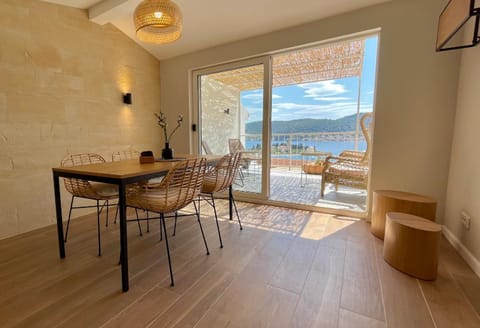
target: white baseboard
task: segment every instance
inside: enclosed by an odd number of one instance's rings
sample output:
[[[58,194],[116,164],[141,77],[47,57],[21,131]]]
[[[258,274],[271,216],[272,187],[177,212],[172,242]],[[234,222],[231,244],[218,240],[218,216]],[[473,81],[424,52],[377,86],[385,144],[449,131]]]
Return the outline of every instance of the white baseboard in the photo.
[[[476,274],[476,275],[480,277],[480,262],[458,239],[444,224],[442,227],[442,232],[445,237],[450,243],[458,252]]]

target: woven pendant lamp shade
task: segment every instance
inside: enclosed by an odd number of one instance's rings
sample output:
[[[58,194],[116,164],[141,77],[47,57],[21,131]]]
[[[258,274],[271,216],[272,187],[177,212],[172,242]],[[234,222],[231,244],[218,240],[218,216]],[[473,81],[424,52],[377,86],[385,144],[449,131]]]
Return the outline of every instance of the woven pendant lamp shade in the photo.
[[[160,44],[172,42],[180,38],[182,31],[182,15],[178,6],[170,0],[143,0],[137,7],[134,13],[134,21],[137,37],[142,41],[150,43],[156,43]]]

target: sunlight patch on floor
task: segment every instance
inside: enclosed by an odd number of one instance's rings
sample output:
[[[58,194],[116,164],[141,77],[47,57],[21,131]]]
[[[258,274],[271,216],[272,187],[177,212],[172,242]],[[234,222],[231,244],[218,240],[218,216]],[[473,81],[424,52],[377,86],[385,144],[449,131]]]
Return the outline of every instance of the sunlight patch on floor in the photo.
[[[344,229],[361,219],[346,217],[340,217],[332,215],[319,213],[312,213],[310,217],[307,220],[302,230],[299,235],[302,238],[314,240],[319,240],[333,234],[338,232],[343,229]]]

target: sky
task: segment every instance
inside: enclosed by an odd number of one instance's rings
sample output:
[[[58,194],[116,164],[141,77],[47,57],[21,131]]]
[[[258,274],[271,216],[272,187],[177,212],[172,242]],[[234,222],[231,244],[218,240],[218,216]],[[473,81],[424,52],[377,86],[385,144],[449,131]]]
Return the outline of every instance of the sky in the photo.
[[[358,89],[359,77],[348,78],[278,87],[274,87],[272,91],[272,121],[285,121],[305,118],[324,119],[335,119],[350,115],[357,112]],[[374,94],[376,61],[378,36],[366,39],[361,84],[360,112],[372,112]],[[262,102],[263,96],[261,90],[241,91],[241,99],[243,107],[250,113],[247,122],[262,121]]]

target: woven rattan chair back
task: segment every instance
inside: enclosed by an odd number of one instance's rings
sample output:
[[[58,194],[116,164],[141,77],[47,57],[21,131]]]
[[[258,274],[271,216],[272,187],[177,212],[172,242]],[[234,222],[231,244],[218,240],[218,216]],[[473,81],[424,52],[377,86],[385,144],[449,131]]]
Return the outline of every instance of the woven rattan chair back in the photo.
[[[240,152],[236,153],[235,152],[233,159],[232,167],[233,175],[232,173],[229,177],[228,186],[232,185],[240,173],[240,165],[242,161],[242,153]]]
[[[127,202],[129,206],[146,209],[154,212],[165,213],[175,212],[192,202],[200,193],[201,188],[205,173],[206,165],[206,158],[192,159],[180,161],[173,166],[169,171],[158,187],[130,194],[127,198]]]
[[[238,169],[239,161],[242,153],[229,153],[221,158],[216,164],[216,165],[207,170],[202,186],[202,193],[209,193],[220,192],[225,190],[233,183]]]
[[[112,153],[112,161],[120,161],[124,160],[137,159],[140,157],[140,153],[138,151],[134,150],[122,150],[124,151],[119,151]]]
[[[69,178],[64,178],[64,182],[66,190],[76,197],[80,197],[87,198],[97,200],[104,200],[116,198],[118,196],[103,196],[97,193],[92,187],[88,180]],[[61,161],[61,167],[71,167],[81,165],[100,163],[104,163],[105,159],[100,155],[92,153],[87,153],[83,154],[76,154],[70,155],[65,158]]]

